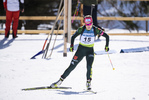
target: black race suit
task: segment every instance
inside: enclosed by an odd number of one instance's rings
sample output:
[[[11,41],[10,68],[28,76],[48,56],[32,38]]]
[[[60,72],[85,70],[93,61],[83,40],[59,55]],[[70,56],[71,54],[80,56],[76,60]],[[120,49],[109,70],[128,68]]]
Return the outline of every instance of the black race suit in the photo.
[[[79,62],[83,59],[84,55],[86,57],[87,65],[87,80],[91,80],[92,78],[92,66],[94,59],[94,48],[93,50],[95,36],[98,34],[105,37],[106,39],[106,45],[108,48],[109,42],[109,36],[101,30],[96,27],[94,29],[93,26],[91,30],[87,30],[85,29],[83,33],[82,30],[83,32],[83,27],[85,26],[83,26],[79,28],[71,38],[71,45],[75,44],[74,43],[74,39],[79,35],[81,35],[80,38],[80,42],[77,50],[69,66],[65,71],[61,77],[64,79],[68,76],[73,69],[75,69],[75,68]]]

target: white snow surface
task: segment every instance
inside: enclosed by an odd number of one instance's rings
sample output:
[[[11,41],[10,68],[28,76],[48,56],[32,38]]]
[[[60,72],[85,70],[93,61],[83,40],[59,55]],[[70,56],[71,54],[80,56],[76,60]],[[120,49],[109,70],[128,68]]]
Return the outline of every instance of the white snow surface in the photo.
[[[75,41],[75,50],[73,53],[68,51],[67,53],[67,57],[63,57],[63,51],[64,47],[63,44],[64,40],[62,35],[58,35],[54,50],[50,60],[42,59],[42,55],[35,57],[38,59],[29,59],[34,55],[40,51],[41,51],[45,40],[47,37],[47,35],[39,34],[41,35],[19,35],[14,41],[11,35],[3,44],[4,35],[0,35],[0,100],[82,100],[80,99],[87,100],[149,100],[149,52],[125,53],[119,53],[121,49],[125,49],[143,47],[149,46],[149,36],[110,36],[110,42],[109,46],[110,50],[114,50],[117,52],[113,54],[109,54],[111,60],[115,70],[113,70],[109,59],[107,54],[101,55],[95,55],[93,66],[93,70],[92,89],[97,92],[97,94],[87,93],[83,92],[86,87],[86,62],[85,58],[83,59],[64,81],[61,86],[65,86],[72,87],[72,89],[64,90],[41,90],[27,91],[23,91],[20,89],[27,88],[44,86],[48,86],[52,83],[58,80],[65,70],[69,65],[74,54],[77,48],[77,45],[79,41],[79,37]],[[101,40],[95,42],[94,50],[97,51],[104,50],[105,42],[104,36],[99,39]],[[50,45],[52,46],[55,37],[54,35],[52,41]],[[70,43],[67,43],[67,47],[69,48]],[[50,52],[49,49],[48,56]]]

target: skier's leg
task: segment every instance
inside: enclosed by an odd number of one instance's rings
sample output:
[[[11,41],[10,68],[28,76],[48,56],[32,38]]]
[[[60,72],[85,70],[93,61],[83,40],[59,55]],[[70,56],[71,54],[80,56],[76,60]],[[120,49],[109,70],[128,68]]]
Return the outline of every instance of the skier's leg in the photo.
[[[73,70],[74,70],[78,63],[82,60],[84,56],[83,57],[83,53],[78,50],[77,51],[72,60],[69,66],[65,71],[61,77],[65,79],[71,72]]]
[[[87,66],[87,75],[86,73],[87,77],[87,81],[86,86],[87,86],[87,90],[91,90],[91,86],[92,74],[92,66],[94,59],[94,50],[92,48],[91,52],[92,53],[90,53],[86,56]]]
[[[86,57],[87,63],[87,80],[92,80],[92,65],[94,60],[94,56],[95,55],[91,54]]]
[[[5,37],[8,38],[10,33],[10,27],[12,20],[12,12],[11,12],[7,10],[6,11],[6,20],[5,27],[6,25],[5,32]]]
[[[61,77],[57,82],[51,84],[51,87],[58,87],[60,84],[61,86],[61,84],[63,81],[70,73],[77,65],[82,59],[83,58],[82,47],[83,46],[79,46],[78,49],[73,57],[73,58],[69,66],[65,71]]]
[[[14,17],[13,24],[13,32],[12,35],[13,33],[13,38],[16,38],[17,36],[17,30],[18,26],[19,18],[20,11],[15,11],[17,12],[13,12],[13,19]]]

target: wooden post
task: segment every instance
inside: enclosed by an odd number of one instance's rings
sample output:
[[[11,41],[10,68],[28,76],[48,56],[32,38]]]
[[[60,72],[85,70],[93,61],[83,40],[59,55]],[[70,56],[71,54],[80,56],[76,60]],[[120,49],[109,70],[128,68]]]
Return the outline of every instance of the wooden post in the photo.
[[[68,0],[64,0],[64,46],[63,57],[67,57],[67,44],[68,30]]]
[[[69,42],[70,44],[71,38],[70,40],[71,34],[71,2],[73,1],[69,0],[64,0],[64,49],[63,56],[66,57],[67,55],[67,42]]]
[[[146,19],[146,33],[148,33],[148,21]]]
[[[71,18],[72,6],[72,0],[68,0],[68,41],[66,42],[70,43],[71,39]]]

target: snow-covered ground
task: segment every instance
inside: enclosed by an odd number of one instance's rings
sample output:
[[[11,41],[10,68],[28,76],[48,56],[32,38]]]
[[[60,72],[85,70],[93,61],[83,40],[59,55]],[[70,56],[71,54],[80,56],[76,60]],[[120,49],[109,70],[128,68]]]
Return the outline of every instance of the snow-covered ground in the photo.
[[[47,86],[56,81],[57,81],[64,71],[69,65],[74,53],[68,52],[67,57],[63,57],[63,36],[59,35],[56,43],[54,51],[50,60],[41,59],[42,55],[38,56],[37,59],[29,59],[35,54],[41,50],[47,35],[20,35],[17,39],[13,40],[11,35],[9,39],[4,40],[4,35],[0,35],[0,100],[82,100],[80,99],[87,100],[149,100],[149,52],[129,53],[122,53],[124,54],[119,53],[121,49],[144,47],[149,46],[149,36],[110,36],[110,50],[114,50],[117,52],[110,55],[111,60],[115,69],[113,71],[107,54],[101,55],[95,55],[95,59],[93,65],[93,72],[92,89],[98,92],[97,94],[85,93],[83,91],[86,87],[86,63],[85,58],[80,62],[76,68],[64,81],[61,86],[69,86],[73,89],[65,90],[47,90],[25,91],[21,91],[21,89],[26,88],[42,86]],[[94,46],[95,51],[100,51],[104,50],[105,40],[102,36],[100,39],[102,41],[96,41]],[[77,45],[79,41],[78,37],[75,42],[75,50],[77,49]],[[52,40],[54,40],[54,35]],[[68,42],[68,47],[70,45]]]

